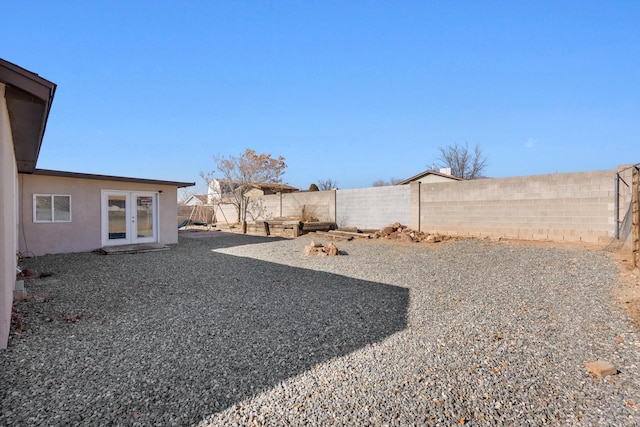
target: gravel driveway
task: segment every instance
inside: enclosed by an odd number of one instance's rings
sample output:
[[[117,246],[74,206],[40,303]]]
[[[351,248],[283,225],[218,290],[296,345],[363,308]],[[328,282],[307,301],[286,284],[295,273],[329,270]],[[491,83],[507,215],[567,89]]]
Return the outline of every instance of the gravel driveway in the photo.
[[[165,252],[107,256],[90,253],[43,256],[24,263],[37,274],[53,271],[53,276],[26,283],[32,299],[18,304],[27,330],[0,353],[0,424],[15,425],[263,425],[640,425],[640,335],[610,293],[618,281],[616,266],[604,252],[464,240],[444,245],[399,245],[368,241],[337,243],[346,254],[338,257],[307,257],[302,254],[311,237],[286,240],[216,232],[206,238],[181,237],[180,244]],[[619,374],[597,380],[587,373],[584,363],[601,359],[614,363]]]

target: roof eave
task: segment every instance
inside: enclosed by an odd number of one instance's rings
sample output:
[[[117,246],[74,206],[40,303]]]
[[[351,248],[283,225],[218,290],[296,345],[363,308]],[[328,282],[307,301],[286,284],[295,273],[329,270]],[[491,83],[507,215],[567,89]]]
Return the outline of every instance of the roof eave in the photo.
[[[7,106],[13,141],[17,167],[18,171],[24,173],[32,173],[35,169],[57,85],[25,69],[0,58],[0,82],[6,86],[5,93],[5,101]]]
[[[195,186],[195,182],[189,182],[171,181],[139,178],[94,174],[72,172],[41,169],[36,169],[31,173],[38,175],[60,177],[80,179],[87,179],[111,181],[136,183],[173,186],[180,188]]]

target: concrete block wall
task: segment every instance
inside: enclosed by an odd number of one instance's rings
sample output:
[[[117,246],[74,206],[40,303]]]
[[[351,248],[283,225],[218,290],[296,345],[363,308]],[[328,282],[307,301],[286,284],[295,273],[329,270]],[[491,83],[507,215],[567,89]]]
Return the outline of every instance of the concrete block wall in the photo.
[[[281,216],[280,213],[280,194],[275,194],[273,195],[265,195],[250,199],[249,205],[250,207],[247,212],[247,222],[256,221],[260,221]]]
[[[399,222],[406,225],[410,223],[411,216],[410,197],[410,185],[399,185],[397,186],[389,186],[354,189],[338,190],[336,194],[336,222],[339,227],[357,227],[361,229],[379,229],[395,222]]]
[[[303,206],[321,221],[335,222],[340,227],[356,227],[362,229],[379,229],[394,222],[399,222],[421,231],[463,236],[500,237],[530,240],[581,241],[593,243],[606,243],[615,237],[615,170],[451,182],[425,182],[406,185],[312,192],[302,192],[262,196],[261,201],[264,211],[260,219],[299,216]],[[619,208],[620,222],[628,210],[630,197],[621,187]],[[230,223],[236,222],[236,215],[232,205],[221,205]],[[225,221],[218,212],[218,221]],[[630,182],[628,174],[622,176]]]
[[[237,211],[234,205],[225,203],[215,204],[215,222],[223,224],[235,224],[238,222],[237,217]]]
[[[327,191],[313,191],[265,195],[252,199],[251,203],[255,206],[249,209],[247,217],[248,222],[266,220],[281,217],[299,217],[303,209],[323,222],[335,222],[335,210],[336,190],[329,190]],[[220,205],[218,212],[222,209],[230,223],[235,222],[237,217],[233,206],[229,205]],[[217,220],[224,223],[224,217],[218,213]]]
[[[419,224],[422,231],[454,235],[487,236],[537,240],[605,242],[614,236],[614,184],[615,170],[558,174],[431,184],[420,184]]]
[[[282,194],[282,217],[296,217],[301,215],[303,207],[307,213],[317,218],[322,222],[335,222],[335,214],[336,190],[330,190],[326,191],[314,191],[290,193]]]

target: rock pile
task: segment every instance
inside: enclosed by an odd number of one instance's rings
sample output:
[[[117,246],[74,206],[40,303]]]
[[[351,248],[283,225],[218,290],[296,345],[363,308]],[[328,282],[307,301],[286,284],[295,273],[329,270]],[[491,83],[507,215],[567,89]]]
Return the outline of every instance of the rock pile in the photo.
[[[339,250],[333,243],[329,243],[325,245],[321,243],[317,243],[312,241],[309,245],[304,247],[304,255],[327,256],[336,256],[340,254]]]
[[[448,236],[443,236],[437,233],[431,234],[414,230],[397,222],[379,230],[372,234],[372,238],[383,238],[392,240],[396,240],[408,242],[421,242],[436,243],[444,240],[448,240]]]

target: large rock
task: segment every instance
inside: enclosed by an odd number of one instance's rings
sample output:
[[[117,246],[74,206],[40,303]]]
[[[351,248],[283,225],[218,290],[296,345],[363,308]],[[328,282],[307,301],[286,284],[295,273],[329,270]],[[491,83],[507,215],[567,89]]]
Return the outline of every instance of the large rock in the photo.
[[[382,235],[388,235],[396,231],[393,226],[388,226],[383,228],[378,232]]]
[[[336,245],[332,243],[329,243],[323,246],[321,243],[311,242],[309,245],[304,247],[304,254],[308,256],[310,255],[317,256],[336,256],[340,254],[340,253]]]

